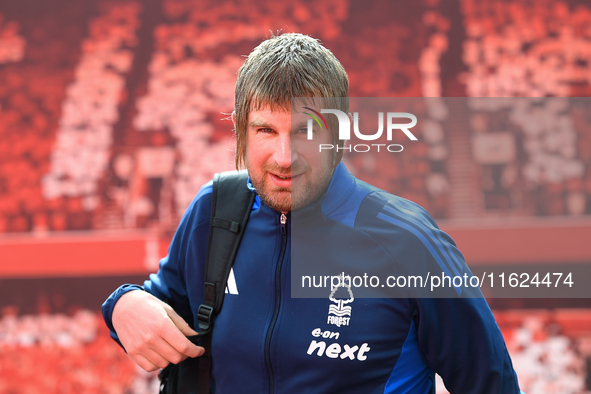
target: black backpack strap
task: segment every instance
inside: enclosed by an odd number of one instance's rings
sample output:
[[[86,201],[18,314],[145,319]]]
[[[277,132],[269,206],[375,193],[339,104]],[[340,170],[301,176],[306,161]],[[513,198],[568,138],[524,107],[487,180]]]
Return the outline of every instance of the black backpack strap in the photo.
[[[247,188],[248,175],[246,171],[234,171],[215,175],[213,181],[211,214],[205,273],[204,296],[204,303],[199,307],[197,318],[202,345],[205,349],[205,354],[200,358],[199,367],[198,394],[210,394],[211,355],[211,335],[206,335],[213,329],[213,317],[220,312],[223,302],[228,277],[239,247],[255,198],[255,193]]]

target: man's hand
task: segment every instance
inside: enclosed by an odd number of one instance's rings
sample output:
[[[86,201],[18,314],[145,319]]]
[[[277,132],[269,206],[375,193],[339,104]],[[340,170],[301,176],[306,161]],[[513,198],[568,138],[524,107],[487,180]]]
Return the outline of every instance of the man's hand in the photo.
[[[170,306],[147,292],[139,290],[134,290],[125,294],[117,301],[112,314],[112,322],[120,341],[129,355],[140,367],[149,372],[165,367],[170,363],[176,364],[189,357],[197,357],[203,355],[204,349],[194,344],[185,337],[197,334]]]

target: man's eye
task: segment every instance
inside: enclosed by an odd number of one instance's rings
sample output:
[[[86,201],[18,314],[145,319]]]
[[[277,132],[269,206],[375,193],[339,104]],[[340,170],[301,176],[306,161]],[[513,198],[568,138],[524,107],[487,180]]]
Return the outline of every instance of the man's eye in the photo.
[[[301,128],[294,131],[295,136],[296,135],[307,135],[308,131],[308,129],[306,128]],[[313,133],[316,133],[316,130],[313,129]]]
[[[272,133],[273,131],[272,129],[268,128],[262,128],[258,129],[258,132],[265,133]]]

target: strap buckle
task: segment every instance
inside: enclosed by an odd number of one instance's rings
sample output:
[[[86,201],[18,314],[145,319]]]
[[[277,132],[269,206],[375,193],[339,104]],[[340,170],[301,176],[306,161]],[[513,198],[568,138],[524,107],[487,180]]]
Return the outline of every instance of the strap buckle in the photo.
[[[199,308],[197,314],[197,321],[199,326],[200,332],[209,330],[211,326],[213,313],[214,309],[213,307],[208,305],[202,304]]]

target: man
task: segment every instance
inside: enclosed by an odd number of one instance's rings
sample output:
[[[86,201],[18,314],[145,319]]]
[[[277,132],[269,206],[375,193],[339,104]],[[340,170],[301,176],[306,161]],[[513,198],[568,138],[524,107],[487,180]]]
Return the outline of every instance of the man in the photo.
[[[236,289],[226,296],[212,335],[212,385],[215,392],[228,393],[299,392],[434,393],[434,374],[439,372],[451,393],[519,393],[517,379],[500,332],[483,298],[371,298],[339,300],[332,293],[324,298],[291,298],[291,265],[297,242],[321,241],[327,261],[342,258],[353,265],[387,264],[392,273],[411,273],[451,263],[462,272],[468,272],[460,253],[424,210],[410,202],[374,188],[354,178],[340,162],[342,151],[318,151],[318,142],[342,146],[330,122],[325,129],[314,128],[314,139],[307,139],[307,111],[292,105],[292,97],[313,97],[306,102],[310,111],[327,103],[347,114],[349,101],[330,99],[348,97],[348,79],[344,69],[332,53],[312,38],[298,34],[283,34],[263,42],[251,53],[239,71],[236,87],[235,121],[237,145],[236,156],[237,166],[246,165],[251,180],[246,186],[258,194],[233,267]],[[102,307],[105,320],[113,335],[137,364],[148,372],[204,353],[203,348],[194,345],[184,337],[196,334],[194,317],[203,299],[204,266],[211,206],[211,182],[202,188],[182,219],[168,252],[157,274],[152,274],[144,286],[125,285],[116,290]],[[296,211],[305,234],[292,235],[291,211]]]

